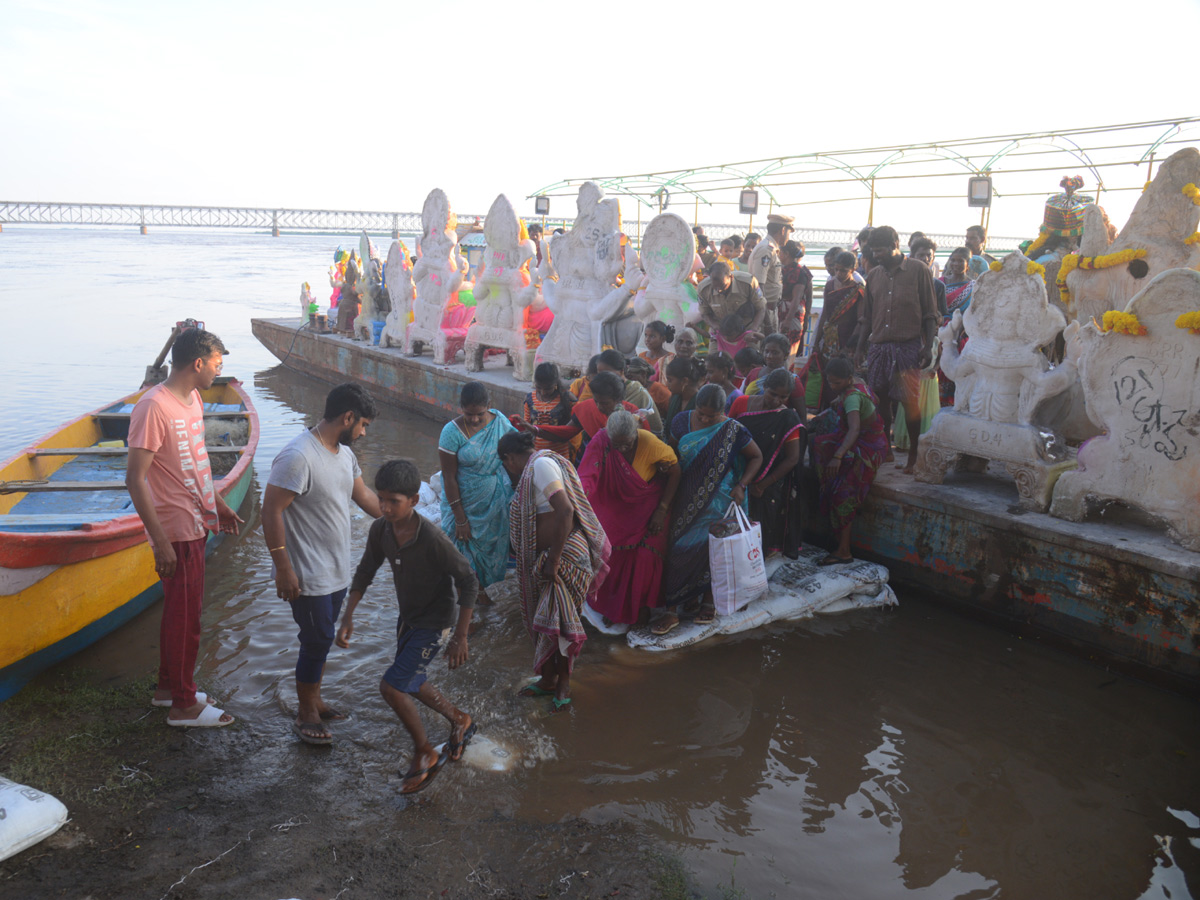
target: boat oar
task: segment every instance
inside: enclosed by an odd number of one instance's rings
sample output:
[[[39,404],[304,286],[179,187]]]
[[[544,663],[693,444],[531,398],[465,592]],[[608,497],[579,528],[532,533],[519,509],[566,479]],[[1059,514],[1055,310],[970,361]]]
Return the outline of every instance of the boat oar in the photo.
[[[163,364],[169,351],[180,332],[179,326],[173,326],[168,339],[153,364],[147,367],[144,379],[141,388],[151,387],[165,381],[168,376],[167,368]]]

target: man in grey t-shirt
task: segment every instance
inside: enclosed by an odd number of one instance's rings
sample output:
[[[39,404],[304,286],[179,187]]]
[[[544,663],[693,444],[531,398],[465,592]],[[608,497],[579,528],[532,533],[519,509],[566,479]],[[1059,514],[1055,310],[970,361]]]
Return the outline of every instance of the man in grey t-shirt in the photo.
[[[329,745],[333,738],[325,722],[346,717],[323,702],[319,692],[327,656],[334,638],[339,613],[351,579],[351,532],[349,504],[351,499],[373,518],[381,516],[377,495],[365,485],[357,460],[350,447],[378,414],[372,398],[358,385],[347,383],[334,388],[327,396],[323,420],[294,439],[274,459],[263,499],[263,531],[272,560],[278,597],[291,603],[293,616],[299,628],[300,650],[295,672],[299,707],[293,730],[306,743]]]

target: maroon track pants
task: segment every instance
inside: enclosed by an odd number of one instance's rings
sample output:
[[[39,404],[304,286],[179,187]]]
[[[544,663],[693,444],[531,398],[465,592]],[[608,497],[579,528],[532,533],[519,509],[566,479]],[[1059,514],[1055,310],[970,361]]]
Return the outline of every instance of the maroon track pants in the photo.
[[[187,709],[196,704],[196,686],[194,678],[200,635],[200,618],[204,590],[205,539],[171,543],[178,559],[174,575],[168,579],[163,579],[164,601],[160,632],[160,666],[157,687],[170,690],[174,709]]]

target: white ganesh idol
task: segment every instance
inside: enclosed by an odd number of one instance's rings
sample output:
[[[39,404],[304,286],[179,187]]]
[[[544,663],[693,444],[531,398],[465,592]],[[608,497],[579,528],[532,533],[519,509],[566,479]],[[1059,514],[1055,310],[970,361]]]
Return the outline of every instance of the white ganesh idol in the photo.
[[[599,350],[602,321],[593,321],[589,311],[589,303],[603,300],[612,292],[624,267],[621,244],[619,203],[613,199],[605,199],[603,191],[595,182],[585,182],[580,188],[577,200],[577,216],[573,226],[567,233],[553,236],[547,246],[540,273],[543,297],[556,317],[537,353],[537,362],[549,361],[569,370],[578,370]]]
[[[406,331],[405,353],[419,356],[426,344],[431,346],[435,363],[446,365],[451,364],[453,348],[442,326],[448,307],[455,301],[466,271],[466,261],[459,251],[456,229],[457,219],[444,192],[436,187],[426,198],[422,211],[423,232],[418,245],[419,257],[413,272],[415,295],[413,306],[414,319]]]
[[[966,314],[956,311],[951,322],[940,330],[942,371],[955,382],[955,406],[936,413],[928,433],[920,439],[916,479],[940,484],[948,470],[961,463],[968,469],[983,470],[989,461],[1002,462],[1015,481],[1022,507],[1046,511],[1055,479],[1075,462],[1071,453],[1054,429],[1036,423],[1038,407],[1069,390],[1077,375],[1071,360],[1052,368],[1041,348],[1053,343],[1066,325],[1062,311],[1048,304],[1040,269],[1018,251],[1007,256],[998,270],[987,272],[980,278]],[[969,338],[960,353],[958,346],[964,329]]]
[[[390,302],[390,309],[385,320],[385,325],[379,342],[382,347],[403,347],[410,314],[412,310],[415,291],[412,275],[412,267],[407,246],[398,239],[392,242],[388,252],[384,274],[384,286]]]
[[[523,380],[529,380],[527,371],[523,311],[530,301],[528,263],[536,254],[536,249],[507,198],[502,193],[494,200],[483,225],[486,245],[475,283],[475,322],[467,331],[465,345],[466,364],[469,371],[481,371],[484,350],[488,347],[503,349],[512,356],[516,369],[514,375]]]
[[[699,305],[694,294],[688,290],[688,278],[691,272],[695,255],[695,238],[690,226],[679,214],[667,212],[655,217],[647,226],[642,240],[641,263],[646,275],[646,285],[635,301],[635,313],[644,325],[657,319],[680,330],[700,319]]]

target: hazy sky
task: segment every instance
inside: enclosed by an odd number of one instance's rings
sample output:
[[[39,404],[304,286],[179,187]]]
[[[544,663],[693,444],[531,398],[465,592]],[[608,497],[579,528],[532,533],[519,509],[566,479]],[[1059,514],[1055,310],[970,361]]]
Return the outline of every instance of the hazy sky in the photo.
[[[952,2],[821,4],[802,2],[473,3],[153,2],[0,0],[0,199],[417,210],[431,186],[443,187],[459,211],[483,213],[499,191],[508,194],[520,214],[533,213],[525,195],[560,178],[669,169],[820,150],[1166,118],[1197,113],[1193,38],[1200,30],[1200,1],[1148,0],[1133,6],[1108,0],[1017,4]],[[832,225],[865,218],[865,211],[817,206],[802,212],[806,222]],[[947,200],[944,222],[895,223],[934,230],[976,215]],[[1040,218],[1040,202],[1023,203],[1020,216]]]

